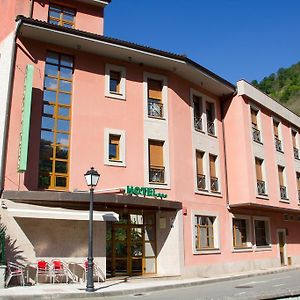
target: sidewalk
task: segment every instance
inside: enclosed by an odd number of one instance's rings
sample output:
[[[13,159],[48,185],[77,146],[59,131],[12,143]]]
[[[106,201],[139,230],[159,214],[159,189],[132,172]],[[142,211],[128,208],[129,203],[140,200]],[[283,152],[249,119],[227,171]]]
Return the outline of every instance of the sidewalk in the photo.
[[[181,287],[186,287],[198,285],[215,282],[245,278],[259,275],[263,275],[289,271],[291,270],[300,269],[300,264],[299,266],[275,268],[245,272],[241,273],[229,274],[223,276],[210,278],[196,278],[162,277],[154,277],[150,278],[140,277],[131,277],[123,279],[110,279],[105,282],[99,283],[95,282],[96,291],[92,293],[85,293],[85,283],[62,284],[41,284],[33,286],[23,286],[11,287],[6,289],[0,290],[0,300],[21,299],[79,299],[85,297],[105,297],[121,295],[128,295]]]

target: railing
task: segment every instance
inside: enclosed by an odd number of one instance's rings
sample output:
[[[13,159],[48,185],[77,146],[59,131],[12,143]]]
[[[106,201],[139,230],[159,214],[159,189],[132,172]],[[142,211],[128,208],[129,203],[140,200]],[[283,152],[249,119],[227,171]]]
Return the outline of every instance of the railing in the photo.
[[[207,122],[207,130],[208,134],[213,135],[215,135],[215,129],[214,122],[208,121]]]
[[[299,152],[298,148],[295,147],[293,148],[294,152],[294,157],[295,159],[299,159]]]
[[[285,186],[280,186],[280,195],[281,199],[287,199],[287,191]]]
[[[282,145],[281,140],[279,140],[276,136],[275,138],[275,147],[277,151],[282,152]]]
[[[205,190],[206,188],[206,182],[205,177],[206,179],[205,175],[199,174],[197,174],[197,186],[198,190]]]
[[[252,127],[253,139],[253,141],[260,143],[261,143],[260,131],[256,128],[254,127]]]
[[[300,204],[300,190],[298,190],[298,201]]]
[[[151,182],[164,183],[165,181],[165,167],[159,166],[150,166],[149,169],[149,181]]]
[[[163,105],[159,100],[149,99],[148,100],[148,116],[158,118],[163,118]]]
[[[265,181],[259,180],[257,180],[257,191],[259,195],[266,195],[266,190]]]
[[[194,128],[197,130],[201,131],[203,130],[202,119],[201,117],[194,116]]]
[[[213,192],[217,192],[219,191],[218,182],[218,178],[214,177],[210,177],[210,183],[211,191]]]

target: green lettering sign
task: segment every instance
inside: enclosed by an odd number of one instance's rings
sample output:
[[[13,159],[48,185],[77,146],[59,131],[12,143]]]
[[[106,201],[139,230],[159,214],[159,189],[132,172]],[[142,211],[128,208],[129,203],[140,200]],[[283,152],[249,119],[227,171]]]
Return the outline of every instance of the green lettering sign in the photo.
[[[155,189],[153,188],[144,187],[132,186],[127,186],[126,189],[126,193],[130,195],[141,195],[149,197],[163,198],[167,198],[167,194],[160,193],[156,193]]]

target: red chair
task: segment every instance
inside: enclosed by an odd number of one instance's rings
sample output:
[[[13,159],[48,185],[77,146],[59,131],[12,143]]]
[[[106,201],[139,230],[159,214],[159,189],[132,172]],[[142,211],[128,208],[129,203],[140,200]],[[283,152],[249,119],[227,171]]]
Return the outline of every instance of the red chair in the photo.
[[[58,260],[53,260],[52,263],[52,275],[53,283],[55,283],[56,279],[59,277],[65,277],[66,281],[67,284],[68,282],[68,269],[67,267],[62,261]]]
[[[36,275],[36,277],[35,282],[38,283],[39,275],[42,275],[46,277],[46,278],[49,277],[51,283],[51,278],[52,276],[50,267],[48,262],[44,261],[45,260],[41,260],[37,262]]]
[[[99,284],[100,281],[103,282],[105,281],[105,276],[100,267],[94,262],[93,263],[93,277],[96,277]],[[85,281],[87,277],[88,263],[88,261],[85,261],[84,263],[84,267],[85,271],[83,281]]]
[[[10,281],[13,277],[17,277],[19,280],[21,285],[23,286],[25,285],[24,272],[24,267],[21,265],[16,263],[8,262],[7,265],[7,278],[5,282],[5,287],[7,287]]]

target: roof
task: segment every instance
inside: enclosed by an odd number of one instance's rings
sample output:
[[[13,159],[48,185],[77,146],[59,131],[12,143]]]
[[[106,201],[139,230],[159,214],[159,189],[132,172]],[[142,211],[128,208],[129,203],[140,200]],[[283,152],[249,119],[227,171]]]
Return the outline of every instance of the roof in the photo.
[[[76,29],[68,28],[62,26],[46,23],[48,22],[25,17],[20,15],[16,17],[16,21],[21,21],[21,25],[31,27],[32,30],[34,26],[37,32],[37,28],[49,30],[58,33],[70,35],[74,37],[81,38],[85,38],[96,42],[100,42],[102,46],[107,45],[106,46],[110,45],[116,47],[133,51],[140,51],[140,59],[142,54],[151,54],[151,55],[166,59],[170,59],[179,63],[183,64],[188,65],[190,69],[194,68],[206,76],[222,85],[227,88],[219,95],[226,95],[230,94],[234,92],[236,88],[233,84],[212,72],[186,56],[157,49],[147,46],[141,45],[134,43],[114,38],[96,34]],[[27,31],[25,32],[25,36],[31,38],[35,33]],[[54,39],[56,44],[57,40],[58,39]],[[108,55],[111,51],[107,51]],[[176,70],[175,66],[173,69]]]

